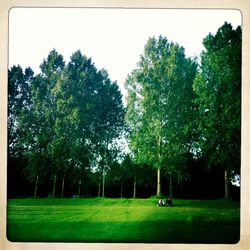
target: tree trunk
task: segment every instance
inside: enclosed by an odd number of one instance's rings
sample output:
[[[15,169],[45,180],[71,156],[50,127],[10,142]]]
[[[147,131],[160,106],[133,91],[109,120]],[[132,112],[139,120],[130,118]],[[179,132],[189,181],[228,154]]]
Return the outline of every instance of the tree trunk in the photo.
[[[65,178],[65,174],[64,172],[62,183],[61,194],[61,198],[63,198],[64,194],[64,186]]]
[[[228,173],[226,169],[224,172],[224,177],[225,191],[224,198],[228,199],[229,197],[229,186],[228,177]]]
[[[162,143],[162,139],[161,135],[159,135],[157,143],[158,145],[158,157],[157,172],[157,197],[160,197],[161,195],[161,170],[162,156],[161,151]]]
[[[81,178],[79,181],[78,193],[79,199],[81,196]]]
[[[121,189],[120,194],[120,198],[123,198],[123,187],[124,181],[122,179],[121,184]]]
[[[172,198],[172,188],[173,190],[172,183],[172,174],[170,171],[169,176],[169,197]]]
[[[54,176],[54,181],[53,186],[52,197],[54,198],[55,197],[56,183],[56,178],[57,178],[55,174]]]
[[[160,197],[161,195],[161,172],[159,167],[157,170],[157,197]]]
[[[105,193],[105,171],[103,167],[102,181],[102,196],[104,199]]]
[[[98,181],[98,197],[100,197],[101,181],[101,176],[99,176]]]
[[[137,179],[135,174],[134,181],[134,185],[133,194],[133,198],[136,198],[136,193]]]
[[[36,198],[37,194],[38,182],[39,176],[37,175],[36,179],[35,190],[34,194],[34,198]]]
[[[179,193],[181,196],[183,193],[183,183],[182,176],[178,170],[178,179]]]

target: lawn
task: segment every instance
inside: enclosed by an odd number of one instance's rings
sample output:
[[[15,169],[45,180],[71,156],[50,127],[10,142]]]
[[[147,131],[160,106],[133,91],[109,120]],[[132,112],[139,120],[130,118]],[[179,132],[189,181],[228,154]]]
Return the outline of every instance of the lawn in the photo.
[[[236,243],[239,241],[240,229],[240,207],[238,202],[222,200],[174,200],[174,207],[170,208],[156,206],[157,199],[108,199],[89,198],[91,199],[9,199],[7,213],[7,236],[10,241],[55,242],[122,242],[127,243],[131,242],[152,243]]]

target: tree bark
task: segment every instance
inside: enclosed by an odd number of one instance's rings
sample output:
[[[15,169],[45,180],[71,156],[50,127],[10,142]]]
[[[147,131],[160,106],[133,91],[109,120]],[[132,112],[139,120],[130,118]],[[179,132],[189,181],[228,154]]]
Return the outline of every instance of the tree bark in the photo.
[[[179,194],[182,195],[183,193],[183,183],[182,176],[178,170],[178,180]]]
[[[37,175],[36,179],[35,190],[34,194],[34,198],[36,198],[37,194],[38,182],[39,176]]]
[[[157,172],[157,197],[161,196],[161,164],[162,158],[161,151],[162,143],[162,139],[160,135],[159,135],[157,143],[158,147],[158,157]],[[161,128],[160,129],[161,131]]]
[[[65,174],[64,172],[62,183],[61,194],[61,198],[63,198],[64,194],[64,186],[65,178]]]
[[[121,184],[121,189],[120,194],[120,198],[123,198],[123,187],[124,181],[122,179]]]
[[[136,198],[136,193],[137,179],[135,174],[134,181],[134,185],[133,194],[133,198]]]
[[[105,167],[103,167],[102,180],[102,196],[104,199],[105,195]]]
[[[81,196],[81,178],[79,181],[78,192],[79,199]]]
[[[161,172],[159,167],[157,170],[157,197],[161,196]]]
[[[228,177],[228,173],[226,169],[224,172],[224,177],[225,191],[224,198],[228,199],[229,197],[229,186]]]
[[[173,190],[172,181],[172,174],[170,171],[169,176],[169,197],[172,198],[172,188]]]
[[[98,197],[100,197],[101,181],[101,176],[99,176],[98,183]]]
[[[53,187],[52,196],[54,199],[55,196],[56,184],[56,180],[57,178],[55,174],[54,176],[54,180]]]

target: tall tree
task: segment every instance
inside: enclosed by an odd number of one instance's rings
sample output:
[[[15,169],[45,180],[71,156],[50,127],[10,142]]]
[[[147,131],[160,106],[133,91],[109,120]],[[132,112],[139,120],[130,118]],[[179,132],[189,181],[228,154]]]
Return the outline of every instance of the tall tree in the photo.
[[[128,110],[126,116],[127,121],[130,127],[130,140],[131,149],[135,156],[138,162],[143,162],[153,165],[157,171],[157,196],[161,196],[161,169],[166,166],[170,175],[174,171],[174,166],[166,165],[172,156],[177,157],[185,150],[185,146],[190,142],[186,135],[189,131],[190,113],[193,109],[191,103],[194,96],[192,88],[192,84],[196,73],[197,64],[194,61],[185,57],[184,48],[167,40],[167,38],[160,36],[158,39],[154,38],[150,38],[145,46],[144,53],[141,57],[137,67],[128,77],[126,81],[126,87],[128,91]]]
[[[56,97],[56,107],[58,116],[55,123],[56,133],[58,140],[60,140],[70,153],[69,157],[74,156],[74,161],[78,163],[79,171],[79,191],[83,182],[82,178],[86,169],[90,167],[93,156],[102,159],[103,173],[103,184],[105,175],[104,171],[108,161],[108,153],[114,139],[118,137],[122,129],[123,125],[124,110],[121,98],[121,94],[116,83],[110,80],[106,71],[102,70],[97,70],[91,59],[85,56],[78,50],[72,54],[71,59],[64,71],[61,80],[57,82],[54,88],[54,92]]]
[[[29,109],[31,101],[31,81],[33,80],[34,74],[31,68],[27,68],[23,73],[22,67],[18,65],[19,66],[13,66],[8,72],[8,126],[9,154],[14,157],[21,153],[20,151],[23,146],[20,142],[20,118],[23,108]]]
[[[53,130],[55,123],[55,98],[53,92],[54,87],[61,76],[61,72],[63,71],[64,65],[63,58],[54,48],[40,66],[42,72],[35,77],[34,76],[31,87],[31,104],[29,108],[23,109],[22,122],[21,126],[24,134],[22,139],[24,144],[26,145],[26,154],[29,159],[30,164],[27,165],[26,172],[30,179],[36,183],[35,190],[37,189],[38,180],[42,181],[41,175],[42,176],[53,181],[53,185],[52,196],[54,196],[57,176],[57,171],[52,152],[51,147],[55,138],[54,130]],[[36,164],[34,164],[34,159],[36,159]]]
[[[229,180],[232,175],[239,174],[240,170],[241,118],[241,55],[242,33],[240,25],[234,30],[230,23],[225,23],[220,27],[215,35],[210,33],[203,41],[205,49],[201,55],[201,65],[200,72],[197,76],[194,83],[194,90],[198,96],[196,102],[199,107],[199,118],[200,122],[199,126],[200,132],[200,136],[199,145],[202,151],[202,155],[206,159],[210,166],[220,166],[224,168],[225,174],[225,197],[229,197],[228,188]]]
[[[23,179],[22,172],[23,167],[26,163],[26,159],[24,155],[25,146],[21,140],[22,136],[22,131],[21,127],[20,122],[22,118],[22,113],[23,109],[30,109],[31,99],[31,83],[33,79],[34,75],[33,71],[29,68],[25,68],[24,72],[20,65],[14,66],[8,71],[8,165],[7,169],[8,175],[8,195],[14,195],[18,193],[18,191],[23,189],[18,185],[21,184]],[[15,185],[19,189],[14,190]]]

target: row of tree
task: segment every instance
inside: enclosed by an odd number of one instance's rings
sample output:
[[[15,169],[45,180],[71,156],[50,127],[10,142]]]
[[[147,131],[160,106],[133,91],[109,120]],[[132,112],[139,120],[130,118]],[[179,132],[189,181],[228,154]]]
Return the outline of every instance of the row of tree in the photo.
[[[178,174],[181,178],[188,175],[187,163],[190,158],[203,158],[207,163],[207,167],[220,167],[224,169],[225,179],[225,196],[228,197],[228,175],[239,173],[240,163],[240,121],[241,99],[241,30],[239,26],[235,31],[230,24],[225,23],[218,31],[216,35],[209,34],[203,41],[205,49],[201,55],[201,65],[198,69],[197,61],[185,57],[184,49],[177,44],[170,42],[164,37],[150,38],[145,48],[144,54],[140,59],[138,66],[129,76],[126,85],[128,92],[128,110],[126,116],[131,129],[130,138],[130,143],[134,157],[139,162],[146,162],[157,169],[157,195],[161,195],[161,169],[169,174],[170,196],[172,195],[172,176]]]
[[[24,74],[20,66],[13,66],[9,73],[9,157],[13,159],[17,153],[25,162],[23,172],[31,182],[36,182],[34,194],[36,197],[38,184],[53,180],[53,187],[52,196],[55,196],[56,181],[60,179],[62,183],[61,190],[61,197],[64,193],[65,178],[70,172],[75,175],[74,179],[81,185],[85,171],[91,168],[94,172],[99,172],[102,176],[104,194],[105,169],[117,151],[115,140],[119,139],[124,123],[124,109],[121,98],[121,94],[116,83],[111,81],[104,70],[98,71],[92,62],[78,51],[73,54],[69,63],[66,67],[62,56],[53,49],[41,65],[41,73],[34,76],[31,69],[26,69]]]
[[[198,190],[204,190],[203,195],[213,192],[211,197],[228,196],[231,180],[240,174],[241,102],[241,27],[234,29],[226,22],[214,35],[210,34],[202,41],[205,49],[201,54],[199,66],[197,58],[187,58],[184,48],[162,36],[148,40],[136,68],[128,75],[125,85],[127,92],[127,104],[125,108],[122,102],[122,95],[116,82],[112,82],[105,70],[98,70],[92,61],[78,51],[72,54],[70,61],[66,66],[62,55],[53,49],[40,66],[41,73],[36,76],[30,68],[24,70],[19,66],[14,66],[9,70],[8,115],[8,196],[31,194],[29,182],[34,186],[33,195],[68,196],[74,194],[78,195],[143,197],[155,194],[159,196],[163,194],[188,197],[203,196]],[[130,150],[125,150],[126,141]],[[18,184],[23,184],[23,190]],[[25,184],[29,190],[25,191]]]

